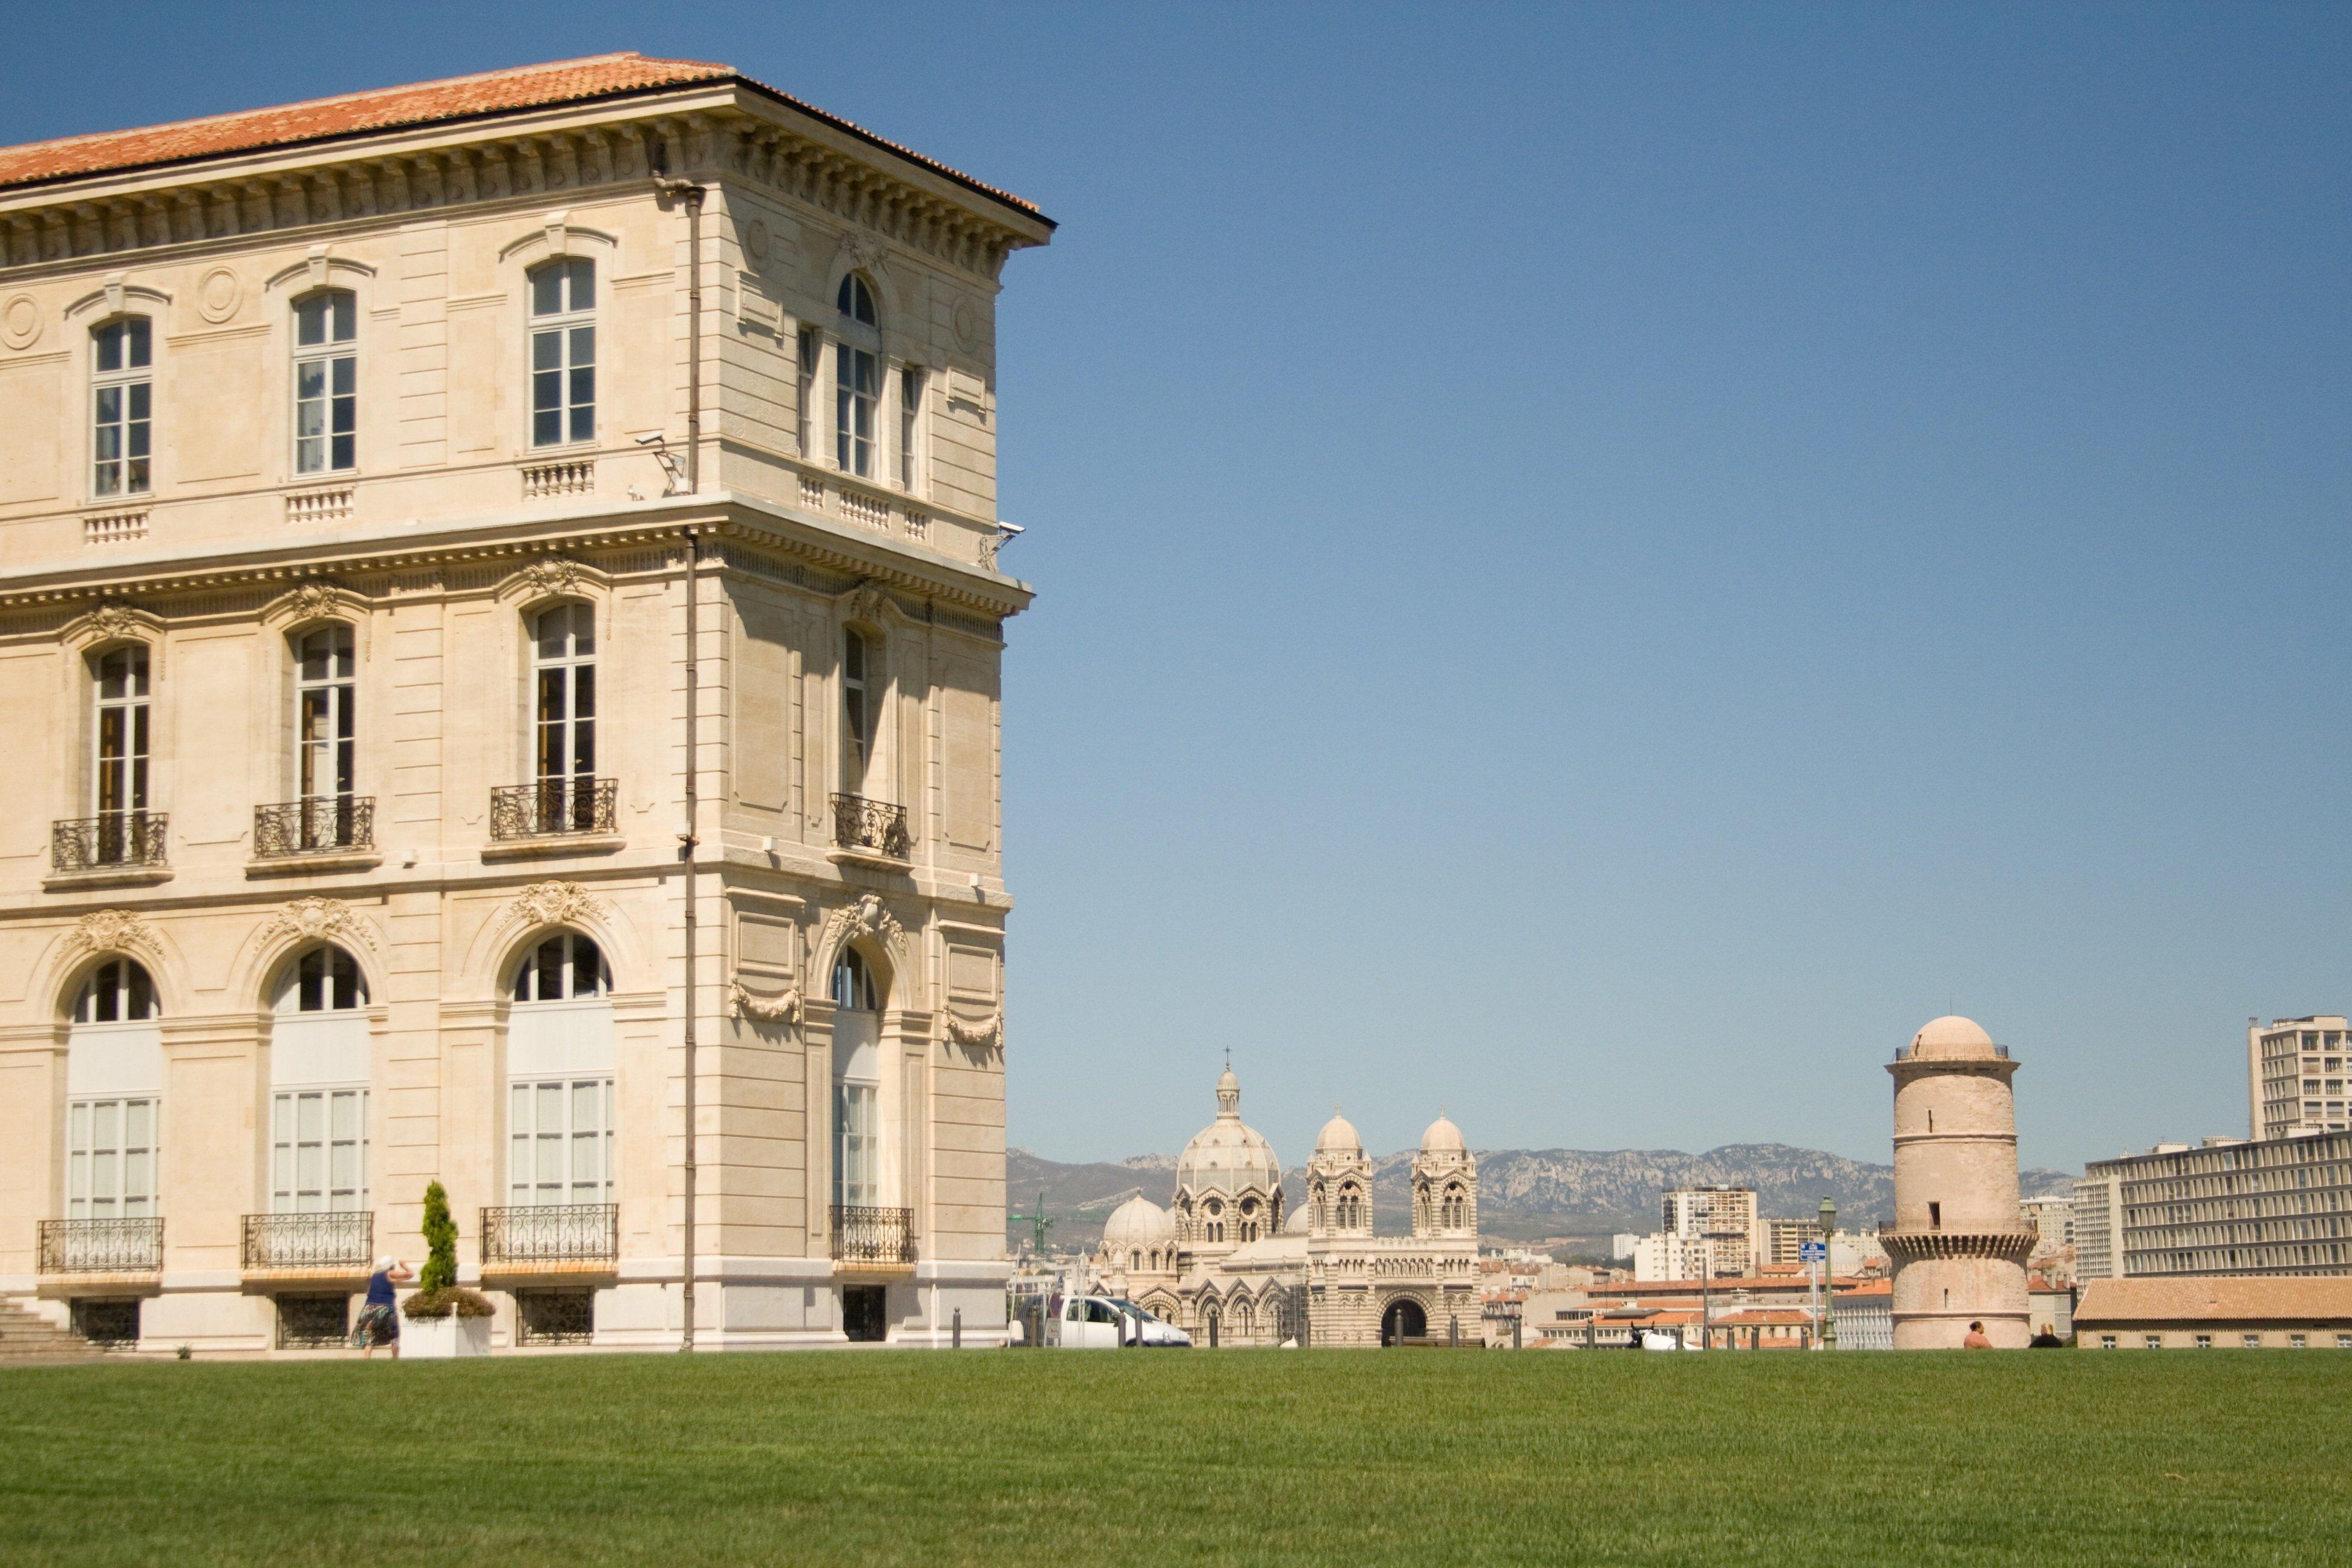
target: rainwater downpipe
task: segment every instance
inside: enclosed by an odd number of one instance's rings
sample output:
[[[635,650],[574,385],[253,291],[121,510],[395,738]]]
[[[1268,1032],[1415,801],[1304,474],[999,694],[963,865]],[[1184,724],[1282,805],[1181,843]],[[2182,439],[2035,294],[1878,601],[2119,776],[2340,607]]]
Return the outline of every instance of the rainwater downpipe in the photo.
[[[698,584],[700,552],[699,526],[691,524],[685,531],[688,544],[685,618],[685,826],[679,836],[683,879],[683,1063],[684,1081],[682,1321],[681,1352],[695,1350],[696,1317],[698,1146],[697,1068],[698,927],[696,858],[698,838]],[[699,231],[705,188],[690,182],[663,179],[656,186],[662,195],[682,198],[688,221],[688,370],[686,469],[687,492],[698,495],[700,426],[699,354],[701,293]]]

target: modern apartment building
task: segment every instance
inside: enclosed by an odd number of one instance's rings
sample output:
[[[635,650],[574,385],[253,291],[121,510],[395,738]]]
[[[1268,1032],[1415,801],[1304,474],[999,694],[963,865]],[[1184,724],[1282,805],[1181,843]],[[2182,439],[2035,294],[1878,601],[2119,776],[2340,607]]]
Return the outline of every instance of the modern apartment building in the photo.
[[[101,1338],[238,1350],[334,1341],[373,1257],[416,1258],[423,1189],[443,1182],[459,1222],[461,1271],[499,1301],[498,1342],[716,1347],[1003,1340],[1003,957],[998,684],[1005,624],[1031,597],[997,563],[995,301],[1005,260],[1053,232],[1035,207],[719,66],[618,55],[0,151],[0,728],[9,760],[0,839],[0,1291]]]
[[[2122,1258],[2117,1243],[2122,1207],[2121,1179],[2113,1173],[2077,1179],[2073,1185],[2071,1226],[2075,1249],[2075,1276],[2078,1281],[2122,1277]]]
[[[2347,1118],[2347,1079],[2352,1077],[2352,1027],[2342,1015],[2277,1019],[2266,1027],[2250,1017],[2248,1025],[2248,1064],[2252,1116],[2251,1136],[2258,1141],[2352,1130],[2352,1118]]]
[[[2319,1275],[2352,1273],[2352,1133],[2337,1132],[2255,1142],[2209,1137],[2199,1147],[2162,1146],[2146,1154],[2091,1163],[2076,1192],[2107,1184],[2114,1194],[2114,1272],[2081,1278],[2254,1274]]]
[[[1712,1260],[1712,1271],[1717,1275],[1746,1276],[1766,1259],[1766,1233],[1759,1216],[1757,1194],[1754,1190],[1719,1185],[1665,1191],[1661,1201],[1661,1231],[1670,1248],[1677,1242],[1692,1259],[1691,1272],[1650,1276],[1655,1278],[1695,1278],[1701,1266],[1696,1259],[1702,1254]]]

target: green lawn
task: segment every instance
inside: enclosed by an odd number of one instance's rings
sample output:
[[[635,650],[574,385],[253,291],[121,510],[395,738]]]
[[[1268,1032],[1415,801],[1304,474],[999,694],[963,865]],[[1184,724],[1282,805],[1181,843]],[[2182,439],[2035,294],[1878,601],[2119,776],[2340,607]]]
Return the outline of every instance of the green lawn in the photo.
[[[14,1563],[746,1563],[1196,1564],[1741,1563],[2317,1563],[2352,1561],[2352,1354],[2326,1351],[1687,1356],[1431,1352],[879,1353],[518,1358],[478,1363],[131,1363],[0,1371],[0,1561]]]

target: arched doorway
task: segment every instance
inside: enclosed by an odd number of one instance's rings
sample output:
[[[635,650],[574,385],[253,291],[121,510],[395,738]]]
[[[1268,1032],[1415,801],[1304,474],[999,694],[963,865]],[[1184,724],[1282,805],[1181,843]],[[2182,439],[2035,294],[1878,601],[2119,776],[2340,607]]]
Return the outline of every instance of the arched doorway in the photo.
[[[1398,1299],[1391,1303],[1384,1312],[1381,1322],[1381,1343],[1384,1347],[1399,1345],[1404,1339],[1425,1337],[1427,1332],[1426,1315],[1419,1303],[1410,1299]]]
[[[1218,1348],[1220,1334],[1220,1315],[1217,1309],[1212,1305],[1204,1313],[1204,1323],[1208,1347],[1212,1349]]]

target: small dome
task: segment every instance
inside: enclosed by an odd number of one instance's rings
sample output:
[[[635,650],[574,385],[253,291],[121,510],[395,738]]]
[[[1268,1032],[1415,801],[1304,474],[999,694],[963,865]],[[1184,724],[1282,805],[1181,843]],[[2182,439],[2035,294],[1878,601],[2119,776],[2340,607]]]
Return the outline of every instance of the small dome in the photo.
[[[1363,1153],[1362,1141],[1357,1130],[1343,1115],[1336,1113],[1323,1127],[1318,1136],[1315,1152],[1360,1156]]]
[[[1458,1127],[1442,1113],[1429,1127],[1421,1142],[1420,1152],[1424,1154],[1466,1152],[1466,1146]]]
[[[1139,1194],[1119,1205],[1106,1221],[1101,1242],[1105,1247],[1162,1245],[1175,1241],[1176,1232],[1173,1217],[1169,1212]]]
[[[1308,1216],[1307,1205],[1302,1204],[1286,1214],[1281,1234],[1289,1235],[1306,1235],[1308,1229]]]
[[[1929,1022],[1916,1033],[1907,1054],[1914,1059],[1946,1059],[1990,1058],[1997,1054],[1994,1043],[1985,1030],[1971,1019],[1957,1016],[1944,1016]]]

